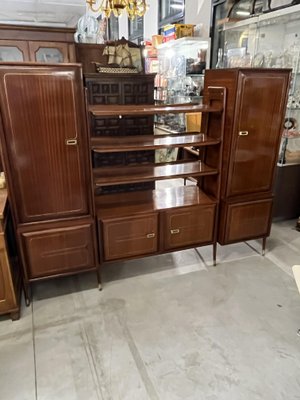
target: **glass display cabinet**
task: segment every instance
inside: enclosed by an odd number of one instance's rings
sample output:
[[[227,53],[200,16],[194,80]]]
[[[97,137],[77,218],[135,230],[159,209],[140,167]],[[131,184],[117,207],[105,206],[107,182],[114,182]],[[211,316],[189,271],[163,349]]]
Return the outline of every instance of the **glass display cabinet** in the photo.
[[[202,92],[204,84],[204,73],[206,68],[209,64],[210,43],[209,39],[203,39],[195,37],[185,37],[180,39],[164,43],[158,46],[158,53],[159,71],[156,78],[156,87],[155,100],[160,103],[167,104],[196,103],[200,103],[202,98]],[[180,114],[173,118],[168,117],[169,120],[167,124],[174,130],[181,131],[185,130],[185,125],[184,118],[182,119]]]
[[[209,66],[210,44],[210,40],[197,37],[184,37],[179,39],[167,42],[157,46],[158,65],[158,72],[155,82],[155,101],[159,104],[171,104],[202,103],[202,93],[204,85],[204,73],[207,66]],[[156,128],[157,133],[162,133],[161,129],[170,133],[178,133],[187,131],[192,124],[194,118],[199,118],[199,116],[182,114],[167,114],[156,117]],[[174,161],[177,157],[177,149],[164,149],[156,152],[156,158],[157,162]]]
[[[278,168],[276,186],[275,190],[277,199],[281,199],[282,205],[274,204],[274,216],[286,218],[293,217],[300,213],[300,5],[296,5],[267,13],[235,23],[224,23],[224,44],[221,67],[287,68],[292,68],[292,76],[285,119],[283,128],[282,137],[278,161]]]

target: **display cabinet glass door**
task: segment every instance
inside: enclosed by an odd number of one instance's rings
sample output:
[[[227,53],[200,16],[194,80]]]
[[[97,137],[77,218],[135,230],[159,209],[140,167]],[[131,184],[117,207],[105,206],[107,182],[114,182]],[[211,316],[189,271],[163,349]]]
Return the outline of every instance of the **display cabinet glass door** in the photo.
[[[29,42],[30,56],[31,60],[34,61],[44,63],[64,63],[69,62],[68,51],[68,45],[65,43],[38,42],[37,42]]]
[[[29,57],[28,46],[26,42],[18,41],[4,40],[0,40],[0,61],[3,62],[19,62],[28,61]]]

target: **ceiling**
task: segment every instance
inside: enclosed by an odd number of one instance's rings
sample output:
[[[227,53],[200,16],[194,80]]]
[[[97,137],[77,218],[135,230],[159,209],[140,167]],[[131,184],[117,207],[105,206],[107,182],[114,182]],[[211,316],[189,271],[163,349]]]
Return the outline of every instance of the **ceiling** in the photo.
[[[79,18],[85,13],[85,0],[0,0],[0,23],[37,25],[44,26],[60,26],[75,27]]]

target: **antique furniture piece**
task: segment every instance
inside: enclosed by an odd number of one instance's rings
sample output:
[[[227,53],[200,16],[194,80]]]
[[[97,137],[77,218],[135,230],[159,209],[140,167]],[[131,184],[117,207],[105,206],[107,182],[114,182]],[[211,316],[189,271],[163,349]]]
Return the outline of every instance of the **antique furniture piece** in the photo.
[[[44,63],[64,63],[76,61],[75,53],[74,38],[75,29],[67,28],[54,28],[22,26],[6,25],[0,25],[0,61],[5,62],[23,62],[30,61]]]
[[[109,56],[105,52],[106,47],[109,46],[116,47],[120,45],[128,45],[128,48],[139,49],[142,66],[144,70],[144,61],[141,47],[133,42],[129,41],[122,37],[121,39],[113,41],[108,41],[104,44],[97,44],[77,43],[75,44],[76,52],[76,61],[82,63],[83,72],[84,74],[95,73],[96,71],[96,64],[101,64],[103,67],[108,66],[109,60]],[[117,77],[114,75],[115,79]]]
[[[207,91],[211,85],[224,86],[227,90],[226,117],[225,124],[221,187],[221,201],[218,236],[218,241],[221,245],[257,238],[263,238],[263,248],[265,244],[265,239],[269,235],[271,224],[273,197],[272,193],[275,169],[281,136],[290,78],[291,70],[261,69],[223,69],[221,70],[207,70],[205,81],[205,90]]]
[[[11,215],[7,198],[7,191],[1,188],[0,193],[0,314],[10,314],[12,320],[19,319],[20,313],[21,277],[18,261],[16,245],[14,237],[14,233]]]
[[[2,121],[1,142],[3,153],[3,161],[10,195],[9,199],[17,231],[17,238],[21,253],[26,285],[31,281],[54,276],[60,276],[88,270],[97,270],[97,256],[90,175],[90,161],[82,77],[80,65],[72,64],[59,66],[23,64],[12,65],[0,65],[0,104]]]
[[[224,48],[224,54],[223,63],[225,67],[242,66],[271,68],[292,68],[292,78],[284,123],[282,127],[282,137],[276,170],[275,196],[273,217],[278,220],[298,217],[300,213],[299,195],[300,191],[300,78],[300,40],[299,36],[300,22],[300,5],[295,5],[281,10],[274,11],[234,23],[227,23],[223,24]]]
[[[181,105],[165,106],[153,105],[153,77],[143,77],[140,82],[136,77],[122,77],[112,80],[110,76],[87,75],[85,81],[88,92],[90,129],[90,146],[93,162],[93,178],[95,209],[98,226],[98,242],[100,254],[100,263],[162,253],[181,249],[210,244],[214,246],[214,262],[216,257],[216,225],[220,187],[220,173],[224,121],[225,91],[221,88],[209,88],[204,105]],[[200,125],[197,132],[186,132],[175,135],[153,135],[153,116],[168,113],[204,113],[203,128],[200,134]],[[154,164],[154,150],[164,148],[184,147],[193,145],[201,147],[201,157],[194,161],[173,162],[160,164]],[[155,181],[176,178],[184,178],[189,176],[198,177],[198,186],[181,186],[170,189],[155,189]]]

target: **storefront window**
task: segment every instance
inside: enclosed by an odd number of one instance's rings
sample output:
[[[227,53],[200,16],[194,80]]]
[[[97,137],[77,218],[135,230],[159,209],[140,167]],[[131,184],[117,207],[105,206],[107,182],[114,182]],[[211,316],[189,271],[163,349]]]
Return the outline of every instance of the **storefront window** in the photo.
[[[160,0],[159,3],[159,28],[160,28],[167,24],[172,23],[178,23],[183,22],[184,16],[184,14],[185,0]]]
[[[129,40],[134,43],[139,44],[143,41],[143,36],[144,36],[143,32],[144,26],[144,21],[143,17],[138,17],[133,20],[128,19],[128,24]]]
[[[119,19],[112,14],[108,20],[108,34],[109,40],[118,40],[119,38]]]

